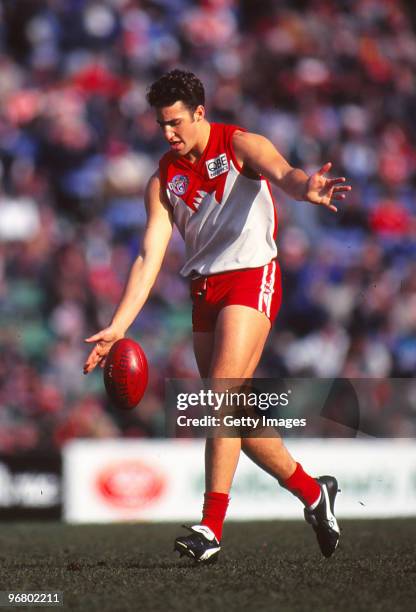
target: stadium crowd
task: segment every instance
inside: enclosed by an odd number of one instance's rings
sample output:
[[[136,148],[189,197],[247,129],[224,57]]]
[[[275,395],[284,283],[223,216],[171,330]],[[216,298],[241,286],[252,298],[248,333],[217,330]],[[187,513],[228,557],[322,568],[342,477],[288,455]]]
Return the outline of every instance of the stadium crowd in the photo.
[[[148,84],[162,73],[180,65],[195,72],[206,85],[209,119],[236,123],[270,138],[291,163],[310,171],[330,160],[337,175],[346,175],[353,186],[352,194],[336,215],[306,204],[289,201],[276,190],[279,220],[278,249],[283,272],[284,302],[258,373],[259,377],[292,376],[369,378],[412,377],[416,370],[416,86],[416,12],[411,2],[391,0],[283,0],[199,0],[25,0],[0,6],[0,453],[56,447],[73,437],[163,436],[164,379],[195,376],[197,371],[192,351],[188,286],[178,273],[183,255],[182,239],[175,233],[152,296],[130,333],[143,344],[150,364],[150,385],[139,410],[121,414],[106,401],[100,371],[83,378],[82,365],[88,350],[82,340],[108,323],[123,288],[128,268],[140,245],[144,225],[143,190],[166,145],[144,97]],[[402,435],[416,434],[416,407],[409,403],[390,433]],[[389,393],[374,409],[377,420],[393,412],[395,399]]]

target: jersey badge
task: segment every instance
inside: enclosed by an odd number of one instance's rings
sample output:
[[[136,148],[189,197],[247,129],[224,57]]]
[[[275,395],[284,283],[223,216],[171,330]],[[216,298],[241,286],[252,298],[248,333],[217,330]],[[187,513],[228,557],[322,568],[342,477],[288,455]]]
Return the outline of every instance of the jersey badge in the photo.
[[[229,165],[226,154],[222,152],[218,157],[210,159],[211,160],[206,161],[206,165],[209,177],[211,179],[215,178],[220,175],[229,171]]]
[[[175,175],[172,180],[168,182],[168,187],[175,195],[179,196],[183,196],[186,192],[188,188],[189,184],[189,178],[184,175]]]

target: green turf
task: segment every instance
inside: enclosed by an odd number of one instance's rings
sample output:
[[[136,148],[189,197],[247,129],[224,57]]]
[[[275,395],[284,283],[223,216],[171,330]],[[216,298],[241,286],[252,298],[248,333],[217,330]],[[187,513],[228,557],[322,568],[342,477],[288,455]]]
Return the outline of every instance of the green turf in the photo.
[[[334,557],[329,560],[321,558],[311,528],[302,522],[272,522],[228,523],[224,532],[222,553],[215,566],[198,566],[187,559],[179,560],[172,550],[173,538],[181,532],[177,525],[146,525],[70,526],[58,524],[2,524],[0,537],[1,590],[60,590],[64,592],[64,610],[96,610],[117,612],[134,610],[153,611],[249,611],[380,612],[410,611],[416,609],[416,519],[365,522],[342,521],[342,542]]]

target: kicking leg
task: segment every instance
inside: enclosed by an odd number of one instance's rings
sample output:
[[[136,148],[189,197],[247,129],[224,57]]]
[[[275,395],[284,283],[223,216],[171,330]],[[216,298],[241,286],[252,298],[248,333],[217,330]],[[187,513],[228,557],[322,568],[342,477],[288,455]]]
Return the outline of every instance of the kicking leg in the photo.
[[[266,471],[278,479],[281,484],[299,498],[306,505],[305,519],[314,526],[322,553],[329,557],[334,551],[339,541],[339,531],[333,511],[337,487],[336,479],[329,477],[317,480],[305,472],[300,464],[293,459],[280,438],[250,437],[246,438],[212,438],[207,440],[206,449],[206,491],[217,491],[224,494],[229,492],[238,462],[241,445],[246,454]],[[217,323],[214,340],[212,357],[209,375],[212,379],[251,378],[259,362],[270,327],[269,321],[261,313],[243,306],[229,306],[221,311]]]

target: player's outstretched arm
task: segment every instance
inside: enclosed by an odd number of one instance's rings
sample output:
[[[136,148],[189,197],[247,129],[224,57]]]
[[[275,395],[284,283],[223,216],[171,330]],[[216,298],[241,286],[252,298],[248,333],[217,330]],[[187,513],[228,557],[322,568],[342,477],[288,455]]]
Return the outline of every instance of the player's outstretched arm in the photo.
[[[294,199],[307,201],[313,204],[326,206],[330,210],[337,212],[334,201],[345,199],[345,192],[351,191],[351,186],[345,185],[346,177],[339,177],[331,179],[324,176],[332,166],[331,162],[326,163],[316,172],[309,176],[301,169],[293,168],[268,139],[260,135],[238,131],[233,135],[233,147],[237,158],[239,162],[265,177],[283,190]]]
[[[145,195],[145,202],[147,213],[147,222],[141,252],[132,265],[122,297],[109,326],[86,339],[86,343],[96,343],[87,358],[84,365],[84,374],[91,372],[97,364],[104,365],[105,358],[114,342],[123,337],[145,303],[159,273],[172,231],[173,223],[170,209],[161,190],[160,181],[157,173],[150,178]]]

